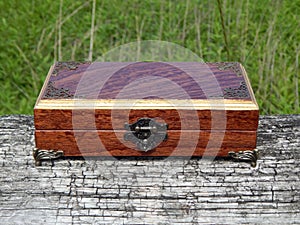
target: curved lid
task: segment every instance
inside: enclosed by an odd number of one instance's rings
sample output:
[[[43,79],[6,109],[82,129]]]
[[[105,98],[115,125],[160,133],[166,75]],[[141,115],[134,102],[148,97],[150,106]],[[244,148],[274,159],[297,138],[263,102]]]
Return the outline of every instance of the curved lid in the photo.
[[[228,109],[243,108],[258,110],[258,107],[245,71],[241,64],[234,62],[206,63],[192,62],[97,62],[93,63],[85,62],[57,62],[51,68],[36,104],[35,108],[82,108],[92,106],[96,108],[108,108],[113,106],[119,108],[133,106],[137,108],[167,108],[176,106],[180,108],[198,107],[200,109],[205,108],[219,107]]]

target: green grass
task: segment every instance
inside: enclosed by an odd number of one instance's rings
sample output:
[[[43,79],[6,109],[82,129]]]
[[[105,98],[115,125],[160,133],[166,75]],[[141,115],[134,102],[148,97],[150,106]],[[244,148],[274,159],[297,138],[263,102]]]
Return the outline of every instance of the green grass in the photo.
[[[299,102],[299,70],[300,34],[300,1],[286,0],[249,0],[237,1],[233,0],[165,1],[154,0],[138,1],[105,0],[96,2],[94,36],[90,37],[93,6],[93,1],[79,1],[67,0],[61,1],[23,0],[0,1],[0,78],[1,85],[0,106],[0,114],[24,113],[31,114],[37,96],[50,66],[55,61],[88,60],[90,52],[90,41],[93,40],[93,60],[114,47],[137,40],[162,40],[172,42],[188,48],[196,53],[206,61],[239,61],[245,66],[252,84],[262,114],[285,114],[300,113]]]

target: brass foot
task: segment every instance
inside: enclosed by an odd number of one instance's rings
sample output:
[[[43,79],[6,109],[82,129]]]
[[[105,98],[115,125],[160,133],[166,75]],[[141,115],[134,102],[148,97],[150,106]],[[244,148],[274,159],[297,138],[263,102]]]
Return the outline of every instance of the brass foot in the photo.
[[[251,166],[254,167],[255,167],[257,162],[258,156],[258,150],[256,149],[252,150],[250,150],[235,152],[232,151],[228,153],[229,157],[233,158],[234,160],[246,162],[250,162]]]
[[[37,166],[41,166],[41,162],[44,160],[51,160],[60,158],[64,156],[64,152],[60,150],[46,150],[36,149],[36,147],[33,151],[33,156],[35,160],[35,165]]]

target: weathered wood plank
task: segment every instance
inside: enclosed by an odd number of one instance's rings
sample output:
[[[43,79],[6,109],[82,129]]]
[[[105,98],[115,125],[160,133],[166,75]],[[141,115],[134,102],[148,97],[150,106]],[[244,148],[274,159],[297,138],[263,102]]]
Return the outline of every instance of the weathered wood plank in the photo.
[[[252,168],[245,163],[222,160],[179,159],[171,160],[135,158],[85,160],[79,159],[68,159],[55,161],[53,166],[50,162],[46,162],[40,167],[35,167],[32,152],[34,145],[34,129],[32,116],[13,115],[0,117],[0,163],[1,167],[0,180],[0,215],[2,224],[55,224],[189,224],[300,224],[300,115],[274,116],[261,117],[259,125],[257,147],[260,152],[257,168]]]

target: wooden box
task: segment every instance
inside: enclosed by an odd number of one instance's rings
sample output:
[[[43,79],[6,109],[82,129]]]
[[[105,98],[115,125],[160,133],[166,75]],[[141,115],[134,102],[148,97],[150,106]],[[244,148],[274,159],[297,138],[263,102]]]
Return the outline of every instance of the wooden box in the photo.
[[[259,114],[259,110],[245,70],[242,65],[236,62],[219,63],[177,62],[97,62],[93,63],[65,62],[58,62],[51,67],[34,109],[35,136],[36,148],[34,155],[38,165],[40,160],[66,156],[213,156],[231,156],[238,159],[256,161],[257,157],[255,150]]]

